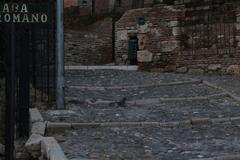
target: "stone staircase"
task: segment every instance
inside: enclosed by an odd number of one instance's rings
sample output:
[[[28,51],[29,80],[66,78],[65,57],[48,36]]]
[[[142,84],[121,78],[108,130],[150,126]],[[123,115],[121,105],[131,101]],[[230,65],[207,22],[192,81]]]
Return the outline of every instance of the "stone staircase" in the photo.
[[[67,82],[66,95],[66,101],[67,109],[71,111],[64,115],[58,114],[53,114],[54,111],[50,111],[44,116],[53,124],[63,124],[71,128],[59,133],[52,133],[59,142],[69,159],[76,160],[84,159],[99,160],[164,160],[193,160],[198,159],[202,160],[235,159],[240,159],[239,152],[240,132],[240,104],[231,94],[210,84],[205,82],[205,80],[186,75],[163,73],[148,73],[133,71],[107,70],[68,70],[66,73]]]

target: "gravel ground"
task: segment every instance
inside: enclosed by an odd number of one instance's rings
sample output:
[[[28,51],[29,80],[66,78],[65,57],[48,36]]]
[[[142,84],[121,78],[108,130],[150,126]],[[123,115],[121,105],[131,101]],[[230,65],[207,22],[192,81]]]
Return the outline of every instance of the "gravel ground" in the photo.
[[[179,128],[156,128],[151,127],[141,128],[100,128],[84,129],[73,131],[67,131],[60,135],[55,135],[63,148],[68,158],[81,158],[91,160],[165,160],[187,160],[197,158],[206,158],[231,154],[235,154],[239,153],[240,143],[240,136],[239,138],[240,129],[240,125],[219,124],[221,125],[211,126],[183,127]]]

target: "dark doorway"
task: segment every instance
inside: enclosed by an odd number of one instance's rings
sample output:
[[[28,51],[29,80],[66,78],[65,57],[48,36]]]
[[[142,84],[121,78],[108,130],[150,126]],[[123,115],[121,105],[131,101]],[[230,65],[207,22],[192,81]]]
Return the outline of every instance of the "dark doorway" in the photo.
[[[128,47],[128,53],[129,61],[130,65],[136,65],[137,63],[137,59],[138,43],[138,39],[136,34],[133,34],[129,36]]]

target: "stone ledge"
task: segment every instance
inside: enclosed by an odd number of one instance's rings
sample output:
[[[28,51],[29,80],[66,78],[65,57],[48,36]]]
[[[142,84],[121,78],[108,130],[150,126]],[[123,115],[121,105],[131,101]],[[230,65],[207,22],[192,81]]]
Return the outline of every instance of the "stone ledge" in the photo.
[[[240,116],[236,117],[232,117],[218,118],[202,117],[204,118],[194,118],[187,120],[178,121],[164,122],[100,122],[80,123],[74,122],[76,123],[54,122],[48,122],[46,127],[47,127],[48,132],[49,130],[51,131],[55,129],[76,129],[87,128],[106,127],[142,127],[147,126],[166,127],[175,127],[184,126],[203,125],[207,125],[205,124],[212,125],[222,123],[231,123],[240,120]],[[59,126],[60,128],[57,127]]]
[[[65,70],[105,70],[103,69],[108,70],[121,70],[132,71],[136,71],[138,70],[138,66],[132,65],[116,65],[110,66],[106,65],[92,66],[83,66],[71,65],[67,65],[66,67],[65,65]]]
[[[43,138],[41,142],[41,151],[44,156],[45,157],[49,160],[67,160],[67,159],[63,151],[58,143],[55,138],[51,137],[45,137],[47,138]]]
[[[216,157],[207,158],[203,158],[199,159],[200,158],[196,159],[189,159],[192,160],[240,160],[240,154],[236,154],[234,155],[233,153],[232,155],[228,155]]]
[[[207,100],[213,98],[217,98],[226,96],[230,96],[229,95],[228,93],[221,93],[219,94],[215,94],[203,96],[189,97],[185,97],[167,98],[152,98],[144,99],[132,100],[128,100],[127,99],[126,104],[131,105],[144,105],[159,104],[160,102],[183,101],[190,101]],[[89,104],[94,105],[106,104],[119,103],[119,101],[103,100],[98,100],[93,102],[90,100],[84,100],[86,101],[81,101],[81,102]],[[76,98],[72,98],[66,97],[66,100],[69,101],[74,100],[78,101],[78,99]]]
[[[207,81],[202,81],[202,83],[210,87],[217,89],[222,90],[223,94],[224,93],[236,101],[240,103],[240,97],[234,94],[219,86],[217,86]]]
[[[123,89],[135,89],[142,88],[153,87],[170,86],[180,85],[191,84],[198,84],[203,82],[200,80],[193,80],[191,81],[187,81],[173,82],[167,83],[151,84],[143,85],[127,86],[115,86],[103,87],[95,86],[97,87],[83,86],[69,86],[68,88],[80,89],[95,90],[106,90]]]
[[[43,118],[40,113],[38,109],[34,108],[30,108],[32,109],[29,109],[30,115],[30,119],[31,123],[39,122],[43,122]]]

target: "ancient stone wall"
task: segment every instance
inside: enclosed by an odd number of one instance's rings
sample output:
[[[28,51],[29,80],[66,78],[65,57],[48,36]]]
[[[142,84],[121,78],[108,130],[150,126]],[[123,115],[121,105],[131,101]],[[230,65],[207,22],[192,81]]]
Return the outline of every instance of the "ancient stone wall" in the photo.
[[[236,4],[234,2],[228,3],[220,3],[216,1],[192,3],[189,1],[185,3],[185,15],[184,20],[181,20],[185,23],[182,27],[182,45],[182,49],[178,56],[177,67],[178,67],[177,72],[203,73],[213,73],[217,72],[226,73],[230,73],[229,67],[232,68],[232,66],[238,65],[240,63],[239,59],[240,57],[239,53],[236,49],[236,32],[235,27],[236,21],[235,8]],[[181,4],[183,3],[175,1],[176,4],[180,3]]]
[[[175,1],[175,5],[159,5],[152,8],[147,8],[136,10],[131,10],[125,13],[123,17],[117,22],[116,37],[116,58],[118,64],[124,64],[128,63],[128,46],[129,34],[136,33],[139,40],[138,62],[140,68],[161,71],[174,71],[182,73],[190,72],[191,73],[226,73],[233,74],[240,73],[239,30],[239,6],[236,2],[226,3],[219,3],[215,1],[211,2],[211,1],[195,3],[191,1],[185,1],[185,3],[179,1]],[[143,25],[138,25],[138,20],[139,16],[145,18],[146,23]]]
[[[140,67],[145,68],[153,68],[167,70],[174,70],[178,52],[179,52],[180,48],[180,42],[178,38],[179,34],[179,31],[177,27],[179,24],[179,19],[183,16],[183,12],[181,7],[171,6],[158,6],[153,8],[146,8],[127,11],[120,20],[116,23],[116,60],[118,64],[124,64],[128,63],[128,42],[130,34],[137,34],[138,40],[139,51],[138,52],[138,60]],[[144,17],[145,21],[145,24],[139,25],[138,22],[139,17]]]
[[[72,30],[66,29],[65,32],[65,64],[68,65],[75,65],[73,64],[82,65],[91,65],[104,64],[111,63],[112,61],[112,20],[109,16],[105,18],[98,21],[93,24],[83,27],[77,30]]]

